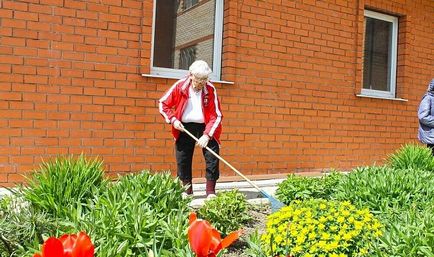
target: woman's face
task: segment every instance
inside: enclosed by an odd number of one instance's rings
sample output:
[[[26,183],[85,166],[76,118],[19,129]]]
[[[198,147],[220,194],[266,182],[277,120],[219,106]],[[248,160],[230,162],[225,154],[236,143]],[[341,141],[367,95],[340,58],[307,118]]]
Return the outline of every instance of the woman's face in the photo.
[[[192,75],[191,76],[193,87],[193,89],[196,91],[200,91],[206,84],[208,80],[207,76],[206,78],[197,78],[196,76]]]

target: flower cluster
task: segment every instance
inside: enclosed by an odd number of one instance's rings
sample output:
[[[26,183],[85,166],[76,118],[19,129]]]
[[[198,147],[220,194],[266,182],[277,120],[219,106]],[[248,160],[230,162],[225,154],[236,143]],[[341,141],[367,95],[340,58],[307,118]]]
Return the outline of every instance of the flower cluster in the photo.
[[[382,227],[376,218],[370,213],[368,209],[359,210],[349,202],[329,201],[321,199],[313,199],[304,202],[294,201],[288,206],[269,216],[267,222],[266,233],[262,235],[261,239],[263,248],[269,256],[275,256],[312,257],[314,256],[323,257],[367,256],[370,249],[371,242],[383,234],[381,231]]]

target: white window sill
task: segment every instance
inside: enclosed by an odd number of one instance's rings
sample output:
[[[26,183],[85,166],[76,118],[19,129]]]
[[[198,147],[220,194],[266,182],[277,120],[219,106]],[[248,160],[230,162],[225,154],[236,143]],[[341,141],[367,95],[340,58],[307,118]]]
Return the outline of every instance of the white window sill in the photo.
[[[376,96],[360,94],[356,94],[357,97],[365,98],[369,98],[380,99],[386,100],[399,101],[408,102],[408,99],[398,98],[386,97]]]
[[[156,78],[173,79],[180,79],[180,77],[171,76],[165,75],[145,74],[140,74],[144,77]],[[231,81],[213,80],[212,79],[210,80],[212,83],[229,84],[235,84],[235,83]]]

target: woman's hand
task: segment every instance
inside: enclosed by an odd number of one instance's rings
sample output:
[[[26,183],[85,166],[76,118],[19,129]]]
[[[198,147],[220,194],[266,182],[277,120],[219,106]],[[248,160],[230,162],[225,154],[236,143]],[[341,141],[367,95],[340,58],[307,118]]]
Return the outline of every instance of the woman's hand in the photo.
[[[201,136],[196,144],[202,148],[205,148],[207,145],[210,139],[210,137],[209,136],[204,134],[204,135]]]
[[[182,123],[178,120],[175,120],[173,124],[173,127],[178,130],[182,132],[184,131],[184,127]]]

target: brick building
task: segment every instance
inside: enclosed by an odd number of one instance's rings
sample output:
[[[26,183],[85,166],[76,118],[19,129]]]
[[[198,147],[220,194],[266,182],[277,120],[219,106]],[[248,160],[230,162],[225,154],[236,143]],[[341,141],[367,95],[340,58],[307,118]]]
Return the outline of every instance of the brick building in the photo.
[[[0,5],[0,185],[9,186],[23,179],[21,175],[38,166],[41,161],[60,154],[85,154],[103,157],[108,173],[135,172],[143,169],[175,171],[173,143],[169,127],[158,114],[157,101],[168,87],[187,72],[183,69],[195,58],[207,59],[212,66],[214,79],[222,103],[223,115],[222,156],[246,175],[271,177],[293,172],[317,172],[334,168],[346,170],[361,165],[378,163],[402,144],[416,140],[417,124],[416,112],[419,101],[434,73],[434,0],[268,0],[91,0],[83,1],[61,0],[1,0]],[[198,150],[195,155],[195,177],[201,177],[202,159]],[[233,176],[233,172],[222,164],[222,176]],[[206,16],[206,21],[197,22]]]

